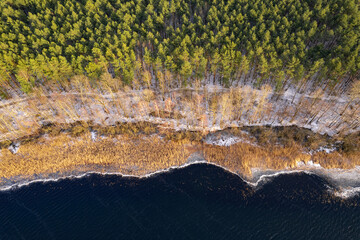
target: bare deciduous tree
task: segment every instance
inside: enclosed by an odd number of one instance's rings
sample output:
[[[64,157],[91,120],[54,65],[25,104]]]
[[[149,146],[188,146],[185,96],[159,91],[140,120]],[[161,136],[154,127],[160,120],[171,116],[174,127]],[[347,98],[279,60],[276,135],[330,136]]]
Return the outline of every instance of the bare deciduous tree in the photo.
[[[349,92],[349,100],[347,104],[344,109],[340,115],[343,115],[351,103],[355,102],[360,100],[360,80],[356,80],[358,81],[354,82]]]

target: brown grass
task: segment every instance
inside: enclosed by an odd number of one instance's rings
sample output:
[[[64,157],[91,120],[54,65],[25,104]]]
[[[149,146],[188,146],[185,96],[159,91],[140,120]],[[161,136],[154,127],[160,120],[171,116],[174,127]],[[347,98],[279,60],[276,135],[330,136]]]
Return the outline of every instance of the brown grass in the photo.
[[[302,145],[293,141],[287,145],[276,145],[267,143],[263,145],[256,145],[256,141],[249,138],[250,143],[237,143],[229,147],[206,144],[201,141],[203,133],[190,131],[174,132],[166,128],[162,129],[150,124],[143,123],[143,125],[126,123],[104,128],[99,127],[96,131],[105,136],[93,142],[87,127],[80,124],[71,126],[66,134],[57,132],[58,128],[52,128],[56,134],[49,134],[41,136],[34,141],[24,141],[16,154],[12,154],[8,149],[1,149],[0,174],[0,179],[7,179],[17,177],[33,178],[34,174],[45,176],[54,173],[61,175],[75,171],[110,171],[136,175],[143,175],[151,172],[185,164],[192,153],[197,152],[202,153],[206,161],[223,166],[246,177],[250,175],[252,168],[275,169],[295,168],[298,162],[307,162],[311,160],[315,163],[319,163],[326,168],[350,168],[360,164],[360,158],[358,154],[354,153],[343,154],[339,152],[328,154],[321,152],[316,153],[312,156],[305,153]],[[229,132],[241,135],[239,131],[233,129]],[[158,133],[155,135],[148,135],[151,133]]]
[[[301,148],[296,145],[289,147],[285,147],[277,146],[264,148],[245,143],[238,143],[228,147],[209,145],[204,145],[204,157],[210,162],[214,162],[231,170],[245,174],[251,174],[251,168],[276,169],[292,168],[296,166],[296,162],[302,161],[306,162],[310,160],[310,155],[302,153]]]
[[[172,166],[184,164],[190,153],[184,147],[184,145],[173,142],[161,140],[158,136],[154,136],[141,138],[129,138],[120,135],[116,137],[103,139],[96,142],[92,142],[88,133],[77,138],[73,138],[66,134],[61,134],[52,138],[40,138],[37,143],[32,142],[22,145],[17,154],[11,154],[9,150],[5,149],[1,150],[2,158],[0,162],[0,177],[9,178],[17,176],[31,176],[35,174],[66,173],[75,170],[94,170],[93,166],[107,166],[114,170],[127,173],[133,171],[137,174],[143,174]]]

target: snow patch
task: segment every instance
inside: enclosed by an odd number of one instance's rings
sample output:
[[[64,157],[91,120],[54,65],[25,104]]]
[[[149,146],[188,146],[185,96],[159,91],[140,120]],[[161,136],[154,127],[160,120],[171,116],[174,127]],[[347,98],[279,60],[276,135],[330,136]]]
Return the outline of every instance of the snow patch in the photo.
[[[333,152],[337,150],[336,147],[331,147],[323,146],[325,147],[321,147],[315,151],[318,152],[323,151],[326,152],[328,154]]]
[[[301,168],[321,168],[323,167],[319,164],[315,163],[311,160],[309,161],[306,162],[306,163],[302,161],[300,161],[296,162],[296,167]]]
[[[91,139],[94,143],[97,139],[97,132],[95,131],[91,131]]]
[[[311,160],[307,162],[306,165],[310,167],[318,168],[322,168],[320,164],[315,163]]]
[[[347,188],[342,188],[339,190],[334,192],[334,195],[338,197],[346,199],[349,198],[353,197],[359,194],[360,194],[360,187],[356,187],[352,188],[353,187],[349,187]]]
[[[18,142],[14,143],[13,143],[8,147],[9,151],[13,154],[16,154],[18,151],[20,147],[20,143]]]
[[[224,146],[229,146],[235,144],[242,141],[241,140],[241,139],[237,137],[233,136],[216,136],[212,137],[212,136],[208,138],[207,138],[205,142],[205,143],[213,145]]]

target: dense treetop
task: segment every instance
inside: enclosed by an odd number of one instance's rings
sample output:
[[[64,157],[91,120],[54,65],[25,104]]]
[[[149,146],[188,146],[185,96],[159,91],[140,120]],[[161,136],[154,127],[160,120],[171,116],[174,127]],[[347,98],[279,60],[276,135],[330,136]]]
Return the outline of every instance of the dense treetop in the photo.
[[[51,81],[66,81],[74,75],[84,74],[93,79],[102,79],[105,73],[122,80],[126,84],[153,84],[152,78],[157,85],[167,87],[192,84],[201,79],[214,77],[226,86],[240,78],[260,84],[267,81],[280,89],[288,82],[298,83],[310,79],[315,82],[327,82],[332,86],[345,79],[351,79],[359,75],[360,63],[360,23],[359,0],[108,0],[2,0],[0,6],[0,82],[14,81],[19,83],[26,93],[35,85]]]

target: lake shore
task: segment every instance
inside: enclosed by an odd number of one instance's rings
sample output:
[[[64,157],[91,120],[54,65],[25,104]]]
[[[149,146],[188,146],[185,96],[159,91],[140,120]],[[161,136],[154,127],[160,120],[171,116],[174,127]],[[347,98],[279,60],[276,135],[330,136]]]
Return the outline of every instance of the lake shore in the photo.
[[[356,149],[348,152],[344,152],[344,142],[340,143],[337,138],[314,133],[310,130],[296,127],[272,127],[268,126],[254,127],[230,128],[213,132],[191,131],[178,131],[147,122],[129,123],[120,123],[113,126],[103,127],[83,122],[79,122],[62,129],[57,126],[46,126],[40,131],[39,135],[19,141],[1,149],[0,174],[1,186],[6,186],[38,179],[48,179],[82,175],[89,172],[106,173],[115,173],[123,175],[140,177],[172,168],[200,162],[214,164],[238,175],[244,179],[250,181],[257,177],[254,171],[276,171],[309,170],[320,167],[324,169],[353,169],[360,165],[360,154]]]

